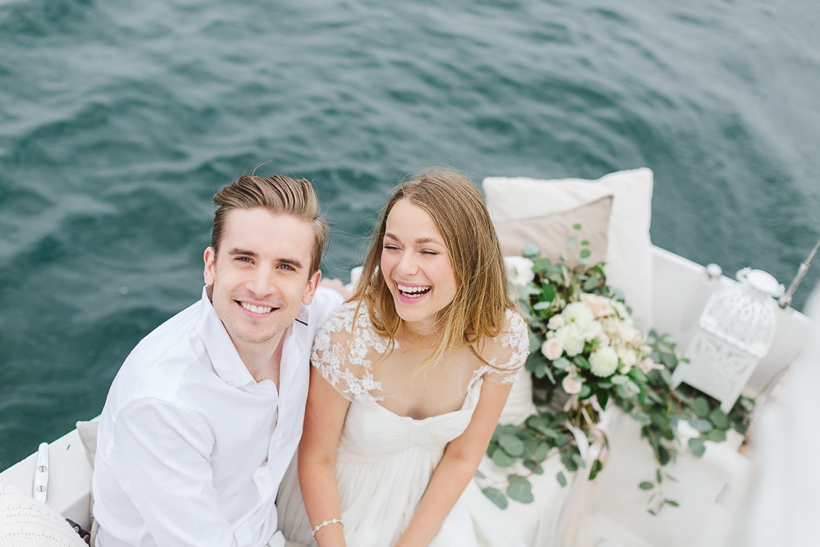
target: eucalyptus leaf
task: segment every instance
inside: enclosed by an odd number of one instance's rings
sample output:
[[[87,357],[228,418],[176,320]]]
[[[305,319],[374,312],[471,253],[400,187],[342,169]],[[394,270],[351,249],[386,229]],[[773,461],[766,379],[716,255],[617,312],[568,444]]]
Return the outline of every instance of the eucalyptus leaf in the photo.
[[[551,300],[549,301],[540,301],[534,304],[532,307],[535,310],[546,310],[550,308],[551,306]]]
[[[718,429],[712,429],[708,434],[708,439],[714,442],[722,442],[726,441],[726,434],[724,430]]]
[[[491,458],[496,465],[503,468],[509,467],[514,464],[516,460],[512,457],[507,454],[504,450],[499,448],[494,451]]]
[[[522,255],[526,258],[533,260],[537,259],[541,252],[541,251],[538,245],[534,243],[527,243],[522,249]]]
[[[507,495],[512,499],[524,504],[528,504],[534,501],[531,484],[527,478],[518,476],[512,480],[507,488]]]
[[[713,429],[712,423],[707,420],[703,419],[694,419],[689,421],[690,425],[697,430],[703,433],[707,433]]]
[[[729,428],[729,420],[727,415],[719,408],[712,411],[709,415],[710,421],[718,428],[725,430]]]
[[[643,481],[639,483],[639,488],[643,490],[649,490],[653,488],[654,488],[654,484],[650,482],[646,481]]]
[[[546,258],[541,258],[535,261],[534,260],[533,270],[536,272],[545,271],[550,268],[552,264],[550,259],[545,257]]]
[[[529,349],[531,353],[536,352],[539,350],[543,342],[543,338],[531,332],[529,334]]]
[[[705,444],[701,439],[697,438],[692,438],[688,440],[688,445],[693,454],[697,457],[701,457],[705,452]]]
[[[541,441],[538,446],[532,457],[533,460],[540,462],[546,459],[549,453],[550,447],[547,442]]]
[[[592,389],[586,384],[582,384],[580,392],[578,394],[578,398],[581,400],[588,398],[592,395]]]
[[[652,421],[649,415],[645,412],[638,410],[631,413],[632,418],[644,425],[651,425]]]
[[[570,367],[571,364],[569,360],[563,357],[557,359],[552,362],[554,368],[561,371],[565,370]]]
[[[577,231],[579,231],[582,229],[582,225],[580,223],[577,223],[573,224],[573,229]]]
[[[679,503],[673,500],[669,499],[665,499],[664,502],[665,503],[671,506],[675,507],[679,507]]]
[[[585,259],[591,256],[591,251],[588,249],[582,249],[579,254],[580,258]]]
[[[709,415],[710,411],[709,404],[707,400],[702,397],[697,397],[693,402],[692,407],[697,416],[701,418],[705,418]]]
[[[508,502],[506,496],[499,489],[488,487],[482,490],[485,496],[498,506],[502,510],[507,508]]]
[[[619,385],[625,384],[629,382],[630,382],[630,380],[627,376],[623,375],[613,375],[610,380],[612,384]]]
[[[589,292],[593,290],[597,287],[600,282],[600,278],[596,275],[591,275],[586,281],[583,286],[583,291]]]
[[[508,454],[513,457],[519,457],[523,455],[525,448],[524,442],[516,436],[508,434],[504,434],[499,437],[498,442],[501,448]]]
[[[661,353],[661,360],[664,365],[670,368],[675,368],[678,362],[677,357],[672,353]]]
[[[583,240],[579,243],[583,246],[589,246],[590,244],[588,240]]]
[[[567,484],[567,480],[563,472],[559,471],[556,476],[556,478],[559,484],[564,488]]]
[[[576,463],[579,468],[584,468],[586,467],[586,463],[582,457],[578,454],[572,454],[571,458]]]
[[[475,476],[480,479],[485,479],[486,477],[480,470],[476,470]]]

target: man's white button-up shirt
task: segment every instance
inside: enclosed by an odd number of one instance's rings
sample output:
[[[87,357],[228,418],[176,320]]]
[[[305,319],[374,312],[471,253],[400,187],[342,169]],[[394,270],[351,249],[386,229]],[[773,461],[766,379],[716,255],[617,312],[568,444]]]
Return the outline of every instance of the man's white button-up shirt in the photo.
[[[257,383],[247,370],[204,290],[200,301],[173,317],[144,338],[127,358],[111,386],[100,421],[93,483],[94,515],[101,527],[96,542],[101,547],[141,546],[258,547],[265,544],[278,527],[275,499],[278,486],[293,456],[301,436],[309,378],[309,355],[314,333],[326,314],[342,302],[339,294],[320,288],[310,306],[303,306],[295,322],[286,331],[280,367],[279,391],[270,379]]]

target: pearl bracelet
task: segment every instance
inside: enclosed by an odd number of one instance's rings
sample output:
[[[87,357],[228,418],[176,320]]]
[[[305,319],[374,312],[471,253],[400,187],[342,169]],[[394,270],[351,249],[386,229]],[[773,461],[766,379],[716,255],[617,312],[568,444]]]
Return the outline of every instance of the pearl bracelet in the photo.
[[[312,532],[311,532],[314,539],[317,532],[322,528],[326,526],[331,524],[338,523],[343,526],[342,519],[334,518],[329,520],[324,521],[313,528]]]

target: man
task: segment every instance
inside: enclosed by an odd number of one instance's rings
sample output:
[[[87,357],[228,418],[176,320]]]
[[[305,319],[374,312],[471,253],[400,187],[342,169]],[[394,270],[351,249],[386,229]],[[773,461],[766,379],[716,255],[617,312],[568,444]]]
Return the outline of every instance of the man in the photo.
[[[309,375],[309,353],[314,333],[326,314],[342,301],[337,293],[318,288],[321,275],[319,265],[328,228],[320,216],[317,198],[309,182],[281,176],[266,178],[243,176],[214,195],[216,210],[210,247],[204,253],[206,285],[200,301],[173,317],[142,340],[127,358],[111,386],[100,421],[93,485],[94,515],[99,524],[98,547],[151,546],[214,546],[261,547],[271,540],[277,529],[276,492],[301,436]]]

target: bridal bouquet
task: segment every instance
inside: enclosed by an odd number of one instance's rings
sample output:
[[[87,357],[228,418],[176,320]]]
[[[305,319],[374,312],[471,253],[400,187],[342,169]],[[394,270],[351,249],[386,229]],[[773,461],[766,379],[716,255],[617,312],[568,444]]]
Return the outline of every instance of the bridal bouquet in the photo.
[[[688,386],[673,387],[671,374],[678,362],[673,338],[652,331],[645,338],[635,326],[622,296],[616,289],[607,285],[602,263],[591,264],[586,242],[570,238],[567,252],[557,264],[546,258],[539,258],[540,250],[534,245],[525,246],[522,257],[506,257],[511,287],[519,299],[522,313],[530,326],[530,355],[525,366],[532,376],[537,414],[529,416],[523,425],[498,425],[486,453],[499,468],[510,468],[504,491],[491,485],[483,488],[484,493],[501,508],[507,507],[507,497],[526,504],[533,501],[529,479],[544,472],[542,462],[557,452],[565,470],[572,473],[589,466],[587,477],[592,481],[603,468],[601,454],[608,448],[608,441],[600,425],[603,410],[613,403],[641,424],[641,435],[653,450],[658,467],[652,478],[638,485],[650,495],[648,512],[655,514],[665,505],[678,505],[663,494],[664,477],[671,478],[661,468],[673,460],[683,440],[677,425],[687,421],[698,436],[688,440],[688,447],[697,457],[702,455],[707,441],[724,442],[729,428],[745,434],[754,406],[753,400],[742,397],[728,416],[720,411],[718,402]],[[562,470],[555,477],[563,487],[569,481]],[[568,253],[577,248],[578,260],[570,260]],[[597,443],[600,453],[589,449]],[[520,462],[526,469],[525,473],[516,465]]]

